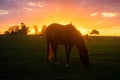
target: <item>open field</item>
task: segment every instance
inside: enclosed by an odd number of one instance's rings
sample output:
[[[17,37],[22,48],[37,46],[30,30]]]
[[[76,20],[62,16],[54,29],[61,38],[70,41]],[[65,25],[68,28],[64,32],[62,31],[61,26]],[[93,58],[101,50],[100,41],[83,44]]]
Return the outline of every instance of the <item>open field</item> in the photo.
[[[89,54],[90,62],[91,67],[89,71],[86,71],[82,65],[79,60],[79,54],[77,54],[77,51],[74,47],[72,50],[70,58],[70,68],[65,68],[65,56],[64,47],[62,46],[59,47],[58,52],[58,56],[59,64],[54,64],[54,60],[52,60],[50,64],[46,63],[46,49],[45,40],[43,37],[30,35],[28,36],[16,36],[12,35],[14,36],[0,36],[0,80],[5,79],[10,80],[120,80],[120,37],[99,37],[101,36],[94,37],[90,37],[91,40],[90,41],[86,41],[86,44],[89,50]]]

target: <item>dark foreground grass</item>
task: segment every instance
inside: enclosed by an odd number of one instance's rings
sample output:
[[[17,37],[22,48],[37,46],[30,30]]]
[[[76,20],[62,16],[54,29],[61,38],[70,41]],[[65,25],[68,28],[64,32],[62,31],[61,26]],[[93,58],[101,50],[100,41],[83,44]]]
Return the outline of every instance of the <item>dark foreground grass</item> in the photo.
[[[65,68],[65,56],[64,47],[62,46],[59,47],[58,52],[58,56],[59,64],[54,64],[54,60],[50,61],[52,62],[48,64],[45,60],[46,60],[46,47],[44,38],[39,36],[0,36],[0,80],[45,80],[120,80],[120,37],[90,37],[91,40],[90,41],[86,41],[86,44],[89,50],[89,54],[90,62],[91,67],[89,71],[86,71],[82,65],[79,60],[79,54],[77,54],[77,50],[75,49],[76,48],[72,49],[70,60],[70,68]]]

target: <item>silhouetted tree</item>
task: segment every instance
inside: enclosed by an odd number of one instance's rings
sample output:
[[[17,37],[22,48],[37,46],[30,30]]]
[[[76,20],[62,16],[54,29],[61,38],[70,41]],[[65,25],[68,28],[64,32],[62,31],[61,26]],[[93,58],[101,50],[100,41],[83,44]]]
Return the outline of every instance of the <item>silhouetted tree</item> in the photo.
[[[19,26],[18,25],[14,25],[16,26],[13,26],[13,31],[16,32],[19,30]]]
[[[38,35],[38,26],[34,25],[33,27],[35,31],[35,34]]]
[[[12,27],[11,28],[11,33],[9,34],[16,35],[17,35],[18,29],[19,31],[19,27],[20,26],[16,25]]]
[[[99,31],[98,31],[94,29],[89,33],[91,34],[95,34],[99,35]]]
[[[41,35],[44,35],[45,33],[46,27],[48,26],[44,25],[41,30]]]
[[[10,28],[6,31],[5,32],[6,35],[10,34],[13,35],[19,35],[17,34],[23,35],[27,35],[27,34],[29,31],[29,27],[25,27],[27,26],[23,23],[21,23],[21,28],[20,30],[18,25],[17,25],[9,27]]]
[[[13,27],[11,25],[8,30],[8,31],[10,35],[13,30]]]
[[[5,35],[9,35],[9,31],[5,31]]]
[[[17,25],[13,26],[10,26],[6,32],[5,30],[5,33],[6,35],[11,34],[15,34],[18,30],[19,26]]]
[[[29,27],[25,27],[27,26],[23,23],[21,23],[21,27],[20,32],[22,35],[27,35]]]

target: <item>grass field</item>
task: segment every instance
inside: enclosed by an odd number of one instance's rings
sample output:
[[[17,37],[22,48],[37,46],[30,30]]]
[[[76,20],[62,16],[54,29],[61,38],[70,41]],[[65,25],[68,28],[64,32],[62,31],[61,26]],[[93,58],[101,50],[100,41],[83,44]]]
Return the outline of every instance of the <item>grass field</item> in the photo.
[[[99,37],[101,36],[94,37],[90,37],[91,40],[90,41],[86,41],[87,49],[88,47],[89,53],[90,63],[91,67],[89,71],[86,71],[82,65],[79,60],[79,54],[78,54],[76,49],[74,47],[72,50],[70,58],[70,68],[65,68],[65,54],[64,47],[62,46],[59,47],[57,55],[58,56],[59,64],[54,64],[54,60],[50,61],[52,62],[48,64],[45,60],[46,60],[46,49],[45,40],[43,37],[30,35],[28,36],[16,36],[12,35],[14,36],[0,36],[0,80],[4,79],[5,80],[120,80],[120,37]]]

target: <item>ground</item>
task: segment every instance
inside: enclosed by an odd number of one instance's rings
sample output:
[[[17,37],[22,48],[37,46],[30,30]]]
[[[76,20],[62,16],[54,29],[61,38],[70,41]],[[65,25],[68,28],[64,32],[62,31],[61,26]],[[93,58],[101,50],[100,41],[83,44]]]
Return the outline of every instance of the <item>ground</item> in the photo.
[[[44,37],[32,35],[26,36],[14,36],[16,35],[7,36],[1,35],[0,38],[0,80],[25,80],[120,80],[120,37],[103,37],[99,36],[95,37],[96,36],[90,37],[90,40],[87,40],[86,43],[87,47],[89,51],[90,65],[91,66],[89,71],[86,71],[82,65],[79,60],[79,55],[75,47],[72,50],[70,58],[70,66],[69,68],[65,68],[65,53],[64,48],[63,46],[59,46],[58,52],[57,54],[59,62],[59,64],[54,64],[54,60],[53,60],[48,64],[46,61],[46,45]]]

